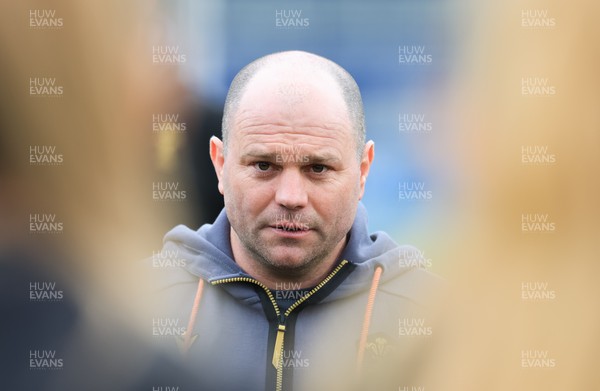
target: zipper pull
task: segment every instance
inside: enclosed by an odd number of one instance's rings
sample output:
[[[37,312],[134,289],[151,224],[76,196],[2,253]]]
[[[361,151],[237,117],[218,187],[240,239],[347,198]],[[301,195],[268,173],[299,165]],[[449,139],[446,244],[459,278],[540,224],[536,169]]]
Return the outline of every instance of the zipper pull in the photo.
[[[284,334],[286,328],[284,324],[279,324],[278,327],[275,343],[272,362],[273,366],[278,369],[281,362],[283,349],[284,345]]]

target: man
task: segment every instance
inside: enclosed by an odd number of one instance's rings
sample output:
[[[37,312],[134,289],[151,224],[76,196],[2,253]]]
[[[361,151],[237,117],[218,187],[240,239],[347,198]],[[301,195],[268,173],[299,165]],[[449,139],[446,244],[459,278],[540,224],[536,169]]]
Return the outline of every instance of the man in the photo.
[[[212,137],[209,152],[218,178],[218,186],[226,206],[214,223],[195,231],[179,225],[166,235],[163,252],[184,261],[185,267],[164,274],[161,296],[167,300],[168,315],[188,324],[180,346],[204,389],[284,390],[374,389],[397,389],[414,381],[423,347],[432,331],[420,309],[437,278],[420,268],[415,249],[396,245],[384,232],[368,235],[366,211],[360,202],[374,155],[374,141],[366,142],[363,109],[359,89],[350,74],[330,60],[305,52],[294,51],[272,54],[256,60],[241,70],[232,82],[225,105],[222,127],[222,140]],[[399,331],[399,326],[422,328],[415,338]]]

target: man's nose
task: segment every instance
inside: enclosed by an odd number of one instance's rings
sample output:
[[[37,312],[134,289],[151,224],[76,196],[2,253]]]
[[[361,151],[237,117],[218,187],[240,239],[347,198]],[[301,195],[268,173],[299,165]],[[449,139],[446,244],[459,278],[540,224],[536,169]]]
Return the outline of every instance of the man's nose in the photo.
[[[308,195],[304,186],[304,179],[301,172],[298,168],[290,168],[288,169],[283,169],[278,179],[275,197],[275,201],[282,206],[289,209],[297,209],[306,206],[308,201]]]

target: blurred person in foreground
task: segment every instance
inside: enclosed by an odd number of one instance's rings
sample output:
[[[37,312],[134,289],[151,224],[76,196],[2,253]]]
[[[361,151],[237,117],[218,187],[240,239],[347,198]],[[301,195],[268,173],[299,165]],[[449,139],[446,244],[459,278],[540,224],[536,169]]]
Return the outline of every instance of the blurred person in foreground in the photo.
[[[139,271],[123,260],[139,259],[149,237],[162,237],[164,219],[149,195],[149,183],[159,176],[153,146],[156,136],[147,128],[147,119],[170,103],[173,107],[182,93],[170,71],[155,67],[147,58],[146,36],[163,20],[158,17],[150,24],[148,15],[160,15],[160,11],[143,4],[108,1],[88,4],[60,1],[50,4],[37,0],[3,2],[0,8],[0,70],[0,244],[0,390],[87,390],[148,390],[176,382],[182,389],[192,383],[182,368],[155,351],[148,326],[142,322],[146,298],[136,298],[131,281],[136,280],[135,288],[144,284],[132,271]],[[51,78],[64,88],[58,96],[31,95],[30,79]],[[28,16],[48,12],[64,20],[64,28],[32,28]],[[136,237],[122,238],[134,231]]]
[[[167,233],[163,250],[153,258],[170,258],[182,267],[161,268],[159,294],[165,315],[187,325],[186,331],[178,340],[182,353],[206,389],[284,390],[395,389],[419,379],[419,368],[431,343],[430,319],[426,314],[440,280],[420,267],[417,250],[409,246],[399,246],[385,232],[367,233],[367,212],[360,202],[374,155],[374,141],[366,141],[362,100],[358,86],[350,74],[332,61],[306,52],[293,51],[267,55],[247,65],[235,77],[228,92],[223,115],[222,139],[211,138],[210,153],[226,206],[214,222],[193,230],[181,225]]]

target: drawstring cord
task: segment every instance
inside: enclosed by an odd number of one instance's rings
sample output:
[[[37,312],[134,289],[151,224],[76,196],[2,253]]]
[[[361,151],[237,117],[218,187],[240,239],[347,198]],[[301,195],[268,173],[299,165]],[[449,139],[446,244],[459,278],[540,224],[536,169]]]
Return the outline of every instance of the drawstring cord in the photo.
[[[382,272],[382,266],[377,266],[373,275],[366,308],[361,332],[359,342],[358,352],[356,366],[359,377],[361,372],[369,329],[372,316],[372,312],[375,298],[380,279]]]
[[[182,353],[186,356],[195,338],[192,338],[192,335],[196,320],[200,302],[202,297],[203,290],[204,284],[204,280],[200,277],[192,309],[186,330],[184,334],[184,340],[182,349]]]

